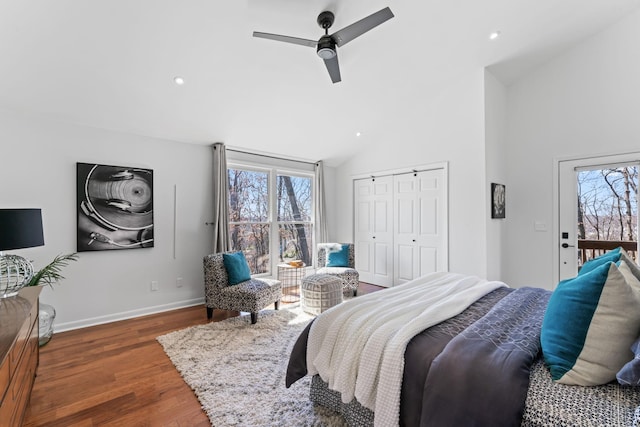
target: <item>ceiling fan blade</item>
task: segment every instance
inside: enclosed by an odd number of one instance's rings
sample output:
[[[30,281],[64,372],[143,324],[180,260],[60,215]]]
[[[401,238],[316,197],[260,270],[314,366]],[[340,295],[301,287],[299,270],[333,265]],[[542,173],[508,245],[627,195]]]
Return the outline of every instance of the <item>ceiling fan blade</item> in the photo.
[[[368,31],[390,19],[394,16],[389,7],[387,7],[366,17],[332,34],[332,37],[339,47],[349,42]]]
[[[341,78],[339,66],[337,54],[330,59],[324,59],[325,64],[330,76],[333,83],[341,82]]]
[[[295,44],[311,47],[316,47],[317,41],[288,36],[273,34],[270,33],[256,32],[254,30],[253,35],[255,37],[269,39],[279,41]]]

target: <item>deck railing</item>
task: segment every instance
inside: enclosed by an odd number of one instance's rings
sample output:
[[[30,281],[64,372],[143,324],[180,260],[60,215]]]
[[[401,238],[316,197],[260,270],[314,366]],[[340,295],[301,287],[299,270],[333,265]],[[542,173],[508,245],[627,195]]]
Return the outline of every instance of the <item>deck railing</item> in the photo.
[[[603,254],[607,251],[612,250],[620,246],[628,253],[631,258],[637,261],[637,257],[638,243],[635,241],[615,241],[593,240],[589,240],[579,239],[578,242],[579,257],[580,265],[587,261]]]

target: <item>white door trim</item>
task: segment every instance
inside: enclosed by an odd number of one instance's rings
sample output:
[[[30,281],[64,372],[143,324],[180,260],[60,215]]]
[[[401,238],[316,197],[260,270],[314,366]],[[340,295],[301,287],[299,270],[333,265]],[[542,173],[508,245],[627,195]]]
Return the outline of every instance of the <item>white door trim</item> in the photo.
[[[640,154],[638,150],[614,154],[597,154],[586,156],[566,156],[554,158],[553,169],[553,246],[552,255],[553,253],[553,277],[555,282],[554,287],[560,281],[560,267],[559,263],[560,257],[560,219],[561,214],[560,209],[560,164],[564,162],[573,162],[580,163],[580,167],[592,165],[596,166],[606,164],[624,163],[638,161]]]

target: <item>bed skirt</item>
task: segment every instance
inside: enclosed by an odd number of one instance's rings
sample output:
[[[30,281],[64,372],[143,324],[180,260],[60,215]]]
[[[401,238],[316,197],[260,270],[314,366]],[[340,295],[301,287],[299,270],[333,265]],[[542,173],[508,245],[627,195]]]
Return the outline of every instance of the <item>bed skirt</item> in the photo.
[[[332,410],[337,413],[341,414],[349,426],[373,426],[374,420],[374,412],[363,406],[355,399],[348,403],[343,403],[339,392],[329,389],[328,384],[323,381],[319,375],[313,375],[310,388],[310,400],[315,403]]]

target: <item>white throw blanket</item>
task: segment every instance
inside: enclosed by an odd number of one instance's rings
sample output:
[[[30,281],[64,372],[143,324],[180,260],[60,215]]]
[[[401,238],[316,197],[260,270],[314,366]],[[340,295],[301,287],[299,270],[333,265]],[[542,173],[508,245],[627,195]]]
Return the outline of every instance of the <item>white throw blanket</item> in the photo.
[[[358,297],[330,309],[318,317],[311,326],[307,347],[307,368],[310,375],[318,374],[328,384],[330,389],[340,392],[345,403],[356,397],[361,404],[375,412],[374,426],[397,426],[399,422],[400,394],[404,367],[404,354],[407,344],[415,335],[428,328],[460,313],[474,302],[491,291],[507,285],[501,282],[491,282],[473,277],[449,273],[432,273],[396,287]]]

